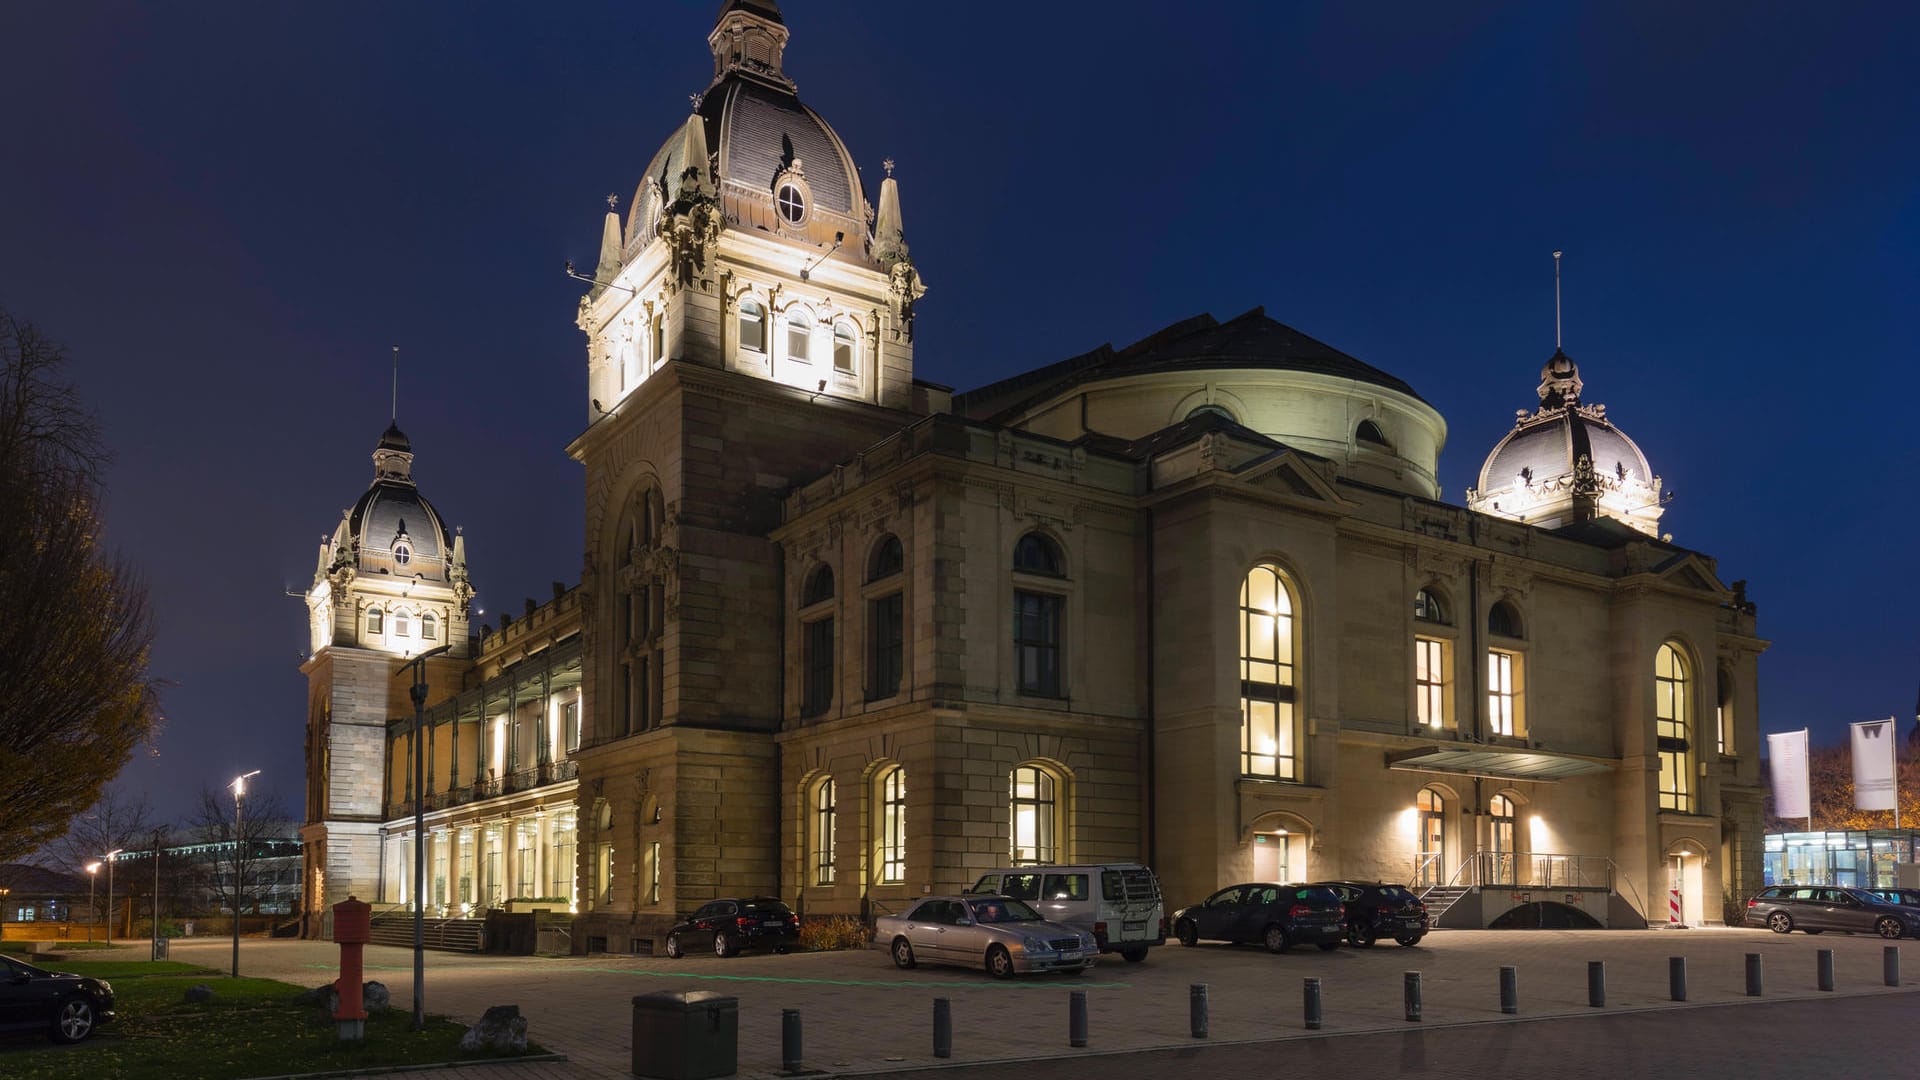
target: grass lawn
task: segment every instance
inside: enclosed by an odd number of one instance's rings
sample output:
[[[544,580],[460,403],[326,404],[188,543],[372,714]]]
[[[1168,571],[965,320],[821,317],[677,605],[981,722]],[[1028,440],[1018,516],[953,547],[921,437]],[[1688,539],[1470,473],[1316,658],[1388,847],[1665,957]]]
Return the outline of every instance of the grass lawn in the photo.
[[[352,1044],[339,1041],[335,1023],[316,1007],[294,1004],[293,998],[306,989],[273,980],[226,977],[214,970],[172,961],[60,961],[54,969],[108,979],[114,987],[117,1019],[80,1044],[65,1047],[33,1036],[0,1038],[0,1075],[12,1080],[196,1080],[218,1080],[449,1061],[473,1057],[457,1050],[464,1026],[430,1015],[425,1032],[410,1032],[411,1013],[403,1007],[368,1017],[365,1039]],[[215,992],[215,1001],[197,1005],[184,1002],[185,989],[203,982]]]

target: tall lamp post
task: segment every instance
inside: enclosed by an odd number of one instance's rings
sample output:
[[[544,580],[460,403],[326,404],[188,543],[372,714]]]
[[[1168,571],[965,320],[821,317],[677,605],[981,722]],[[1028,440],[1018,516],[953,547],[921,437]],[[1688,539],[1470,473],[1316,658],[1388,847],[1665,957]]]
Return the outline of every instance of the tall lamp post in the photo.
[[[88,943],[92,944],[95,925],[98,921],[99,914],[95,902],[94,886],[97,879],[97,873],[101,864],[98,860],[87,864],[84,868],[89,875],[89,904]]]
[[[106,943],[111,944],[113,939],[113,869],[115,857],[125,849],[115,849],[102,856],[107,864],[108,874],[105,935]]]
[[[233,876],[230,891],[233,921],[231,978],[238,976],[241,873],[243,854],[243,800],[247,780],[260,774],[260,770],[254,770],[235,779],[230,786],[234,793],[235,811],[234,849],[232,862]]]
[[[152,925],[152,960],[162,960],[162,939],[159,918],[160,885],[161,881],[160,869],[163,829],[157,827],[154,832],[153,854],[154,862],[154,877],[151,903]]]
[[[411,1031],[424,1031],[424,900],[422,895],[424,883],[424,812],[425,790],[422,730],[424,721],[424,704],[429,692],[424,662],[453,648],[450,642],[410,659],[395,675],[411,671],[412,681],[409,691],[415,714],[410,736],[411,755],[413,759],[414,825],[413,837],[414,863],[411,894],[414,909],[413,960],[413,1013]]]

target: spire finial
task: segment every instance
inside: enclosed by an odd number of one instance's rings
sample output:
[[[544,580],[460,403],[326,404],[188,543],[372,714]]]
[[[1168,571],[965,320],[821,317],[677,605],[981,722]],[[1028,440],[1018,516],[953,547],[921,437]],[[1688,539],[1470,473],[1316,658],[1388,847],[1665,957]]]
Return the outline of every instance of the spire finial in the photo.
[[[1556,348],[1558,352],[1562,347],[1561,281],[1560,267],[1563,251],[1556,250],[1552,253],[1554,261],[1555,285],[1555,314]]]
[[[392,387],[392,409],[390,420],[397,427],[397,395],[398,383],[399,349],[397,345],[392,347],[393,364]]]
[[[606,197],[606,201],[610,212],[617,211],[619,197],[617,193],[609,193]]]
[[[883,167],[887,177],[891,177],[895,166],[894,160],[890,157],[883,160]]]
[[[705,94],[699,93],[689,95],[692,112],[698,113],[702,107]]]

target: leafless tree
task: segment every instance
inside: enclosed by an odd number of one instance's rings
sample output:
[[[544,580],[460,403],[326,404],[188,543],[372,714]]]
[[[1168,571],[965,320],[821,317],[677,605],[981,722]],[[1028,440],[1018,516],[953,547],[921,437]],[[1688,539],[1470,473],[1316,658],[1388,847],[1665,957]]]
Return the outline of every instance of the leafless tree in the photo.
[[[281,880],[286,859],[276,859],[267,841],[284,840],[293,834],[294,825],[276,795],[265,789],[248,790],[237,826],[233,794],[228,788],[218,791],[203,789],[189,829],[195,843],[191,846],[204,874],[205,888],[221,908],[237,913],[259,913],[261,904],[289,882]]]
[[[127,565],[103,551],[99,513],[102,470],[108,460],[95,419],[80,406],[75,388],[64,380],[65,351],[33,327],[0,309],[0,863],[17,861],[63,833],[74,819],[98,800],[103,785],[120,771],[138,743],[153,736],[160,717],[155,683],[147,671],[153,632],[144,587]]]

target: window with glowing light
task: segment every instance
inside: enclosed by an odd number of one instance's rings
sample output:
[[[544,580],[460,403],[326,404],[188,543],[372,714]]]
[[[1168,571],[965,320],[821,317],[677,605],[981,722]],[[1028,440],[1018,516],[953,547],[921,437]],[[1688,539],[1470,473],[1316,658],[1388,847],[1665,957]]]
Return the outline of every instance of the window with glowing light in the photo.
[[[1421,637],[1414,641],[1415,670],[1416,720],[1423,727],[1437,731],[1444,726],[1447,715],[1448,666],[1446,661],[1447,643],[1437,639]]]
[[[1492,849],[1497,855],[1510,855],[1517,851],[1517,820],[1513,801],[1508,796],[1497,794],[1490,798],[1488,805],[1490,820],[1490,841]]]
[[[829,885],[835,882],[835,832],[836,818],[835,785],[831,777],[826,777],[818,781],[813,787],[810,800],[811,822],[811,847],[814,885]]]
[[[1719,754],[1730,756],[1736,753],[1732,727],[1735,715],[1733,691],[1733,679],[1730,671],[1722,667],[1717,674],[1716,726]]]
[[[1660,764],[1660,809],[1691,813],[1695,805],[1692,787],[1693,755],[1691,741],[1691,678],[1688,662],[1676,646],[1669,642],[1661,645],[1656,655],[1655,672],[1655,710],[1657,745]]]
[[[1032,765],[1023,765],[1013,770],[1010,776],[1010,858],[1013,865],[1041,865],[1059,861],[1056,840],[1058,829],[1057,779],[1048,769]]]
[[[1513,737],[1521,734],[1523,696],[1521,692],[1522,659],[1519,653],[1492,648],[1488,653],[1488,732],[1493,735]]]
[[[893,765],[879,776],[876,783],[875,816],[876,865],[879,869],[879,880],[883,883],[903,883],[906,879],[906,805],[904,768]]]
[[[1298,744],[1294,606],[1289,584],[1278,567],[1265,564],[1254,567],[1243,580],[1239,601],[1241,709],[1240,773],[1247,777],[1296,781],[1301,778],[1296,748]]]
[[[1416,877],[1420,885],[1437,885],[1443,883],[1446,877],[1445,830],[1446,800],[1440,792],[1430,788],[1421,789],[1417,797],[1417,821],[1418,861]]]

